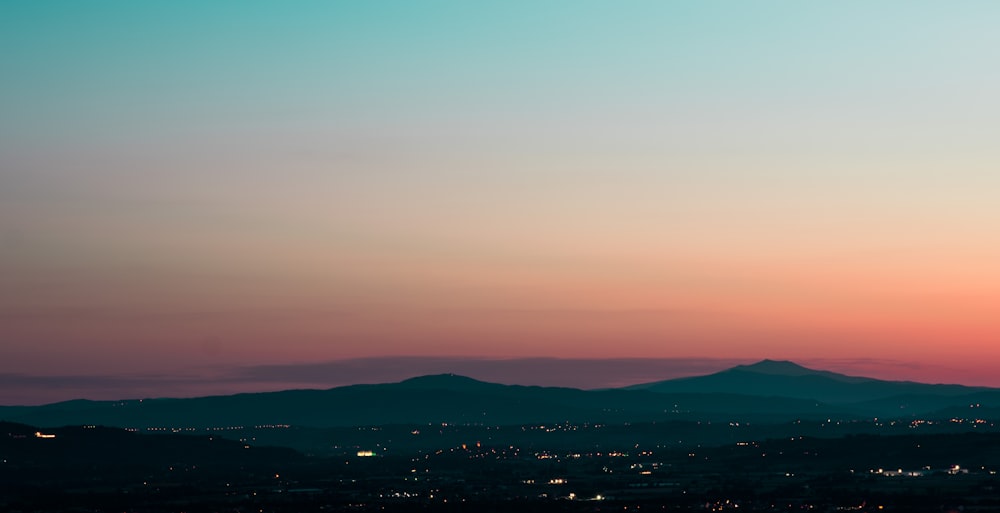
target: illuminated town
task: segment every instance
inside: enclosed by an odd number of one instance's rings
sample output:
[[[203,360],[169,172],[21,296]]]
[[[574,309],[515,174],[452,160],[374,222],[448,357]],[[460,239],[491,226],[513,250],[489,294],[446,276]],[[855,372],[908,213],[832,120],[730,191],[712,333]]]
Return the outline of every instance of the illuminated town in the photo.
[[[941,507],[964,506],[968,512],[1000,506],[997,477],[1000,430],[994,422],[972,419],[929,420],[795,421],[782,425],[758,425],[742,422],[677,424],[649,423],[564,423],[511,426],[440,424],[412,426],[380,426],[311,430],[281,424],[248,426],[127,428],[117,435],[94,425],[19,434],[16,425],[7,426],[8,452],[14,442],[34,440],[36,451],[56,443],[69,444],[89,432],[157,440],[197,440],[254,456],[268,452],[267,445],[280,440],[297,440],[303,453],[311,456],[270,455],[262,461],[241,460],[236,467],[223,461],[178,455],[148,465],[129,477],[112,473],[103,478],[121,494],[141,498],[144,511],[170,511],[176,501],[235,511],[504,511],[615,511],[646,510],[677,511],[940,511]],[[5,506],[13,511],[56,511],[81,497],[67,488],[60,494],[45,493],[47,500],[29,496],[32,485],[21,486]],[[8,480],[16,470],[22,480],[43,469],[10,455],[0,471]],[[101,497],[101,485],[87,491],[89,498]],[[15,497],[34,505],[23,510]]]

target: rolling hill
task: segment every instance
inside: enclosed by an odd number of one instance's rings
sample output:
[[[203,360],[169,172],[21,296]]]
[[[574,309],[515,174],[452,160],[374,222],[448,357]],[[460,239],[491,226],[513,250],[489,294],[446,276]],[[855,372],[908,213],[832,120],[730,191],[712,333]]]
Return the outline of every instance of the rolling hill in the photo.
[[[646,390],[591,390],[494,384],[454,375],[438,375],[413,378],[397,383],[340,387],[327,390],[301,390],[181,399],[155,399],[112,401],[74,401],[34,407],[0,407],[0,419],[44,426],[87,424],[128,427],[215,427],[278,424],[318,427],[442,423],[508,425],[542,422],[613,422],[675,420],[725,420],[742,419],[769,420],[792,417],[817,418],[828,416],[831,411],[844,415],[853,415],[852,411],[821,404],[809,399],[756,397],[730,393],[685,393],[667,394]]]
[[[987,411],[1000,407],[1000,389],[885,381],[809,369],[793,363],[766,360],[753,365],[739,366],[710,375],[656,382],[619,389],[593,390],[496,384],[450,374],[416,377],[396,383],[346,386],[325,390],[300,390],[180,399],[154,399],[111,401],[78,400],[33,407],[0,407],[0,419],[39,426],[94,425],[142,428],[209,428],[285,424],[309,427],[329,427],[443,423],[497,425],[568,422],[725,421],[782,422],[797,419],[852,419],[875,416],[906,417],[941,411],[941,415],[975,404]]]
[[[923,414],[958,406],[967,407],[974,404],[1000,406],[1000,390],[988,388],[946,384],[928,384],[905,381],[890,381],[845,375],[827,371],[810,369],[788,361],[764,360],[755,364],[738,366],[708,375],[668,380],[627,387],[632,390],[643,390],[669,394],[686,393],[741,393],[754,396],[811,399],[819,402],[874,414],[893,415]]]

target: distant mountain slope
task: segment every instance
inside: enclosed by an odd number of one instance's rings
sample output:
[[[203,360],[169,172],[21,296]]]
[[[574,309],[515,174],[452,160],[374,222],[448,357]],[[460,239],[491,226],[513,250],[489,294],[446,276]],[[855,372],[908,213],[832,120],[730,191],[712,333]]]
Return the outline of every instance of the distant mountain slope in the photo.
[[[782,422],[798,419],[885,417],[906,417],[979,405],[984,413],[1000,406],[1000,389],[884,381],[809,369],[793,363],[766,360],[753,365],[739,366],[710,375],[664,381],[620,389],[593,390],[494,384],[452,374],[416,377],[398,383],[348,386],[325,390],[303,390],[180,399],[155,399],[116,401],[73,401],[34,407],[0,407],[0,419],[42,426],[82,425],[86,424],[142,428],[154,427],[171,428],[248,427],[261,425],[284,424],[309,427],[368,426],[398,424],[466,424],[507,425],[565,422],[635,422],[676,420]]]
[[[872,381],[872,378],[850,376],[828,371],[811,369],[790,361],[764,359],[756,363],[748,365],[738,365],[729,370],[750,372],[769,375],[792,376],[823,376],[837,381],[853,383],[860,382]]]
[[[820,404],[813,400],[764,398],[724,393],[703,394],[693,393],[666,394],[642,390],[601,390],[589,391],[567,388],[512,386],[484,382],[456,375],[439,375],[415,378],[392,384],[357,385],[324,390],[303,390],[183,399],[149,399],[143,400],[59,403],[36,407],[0,408],[0,419],[45,426],[85,424],[131,427],[214,427],[283,424],[319,427],[434,423],[450,423],[503,425],[570,421],[577,422],[614,422],[669,420],[780,420],[795,418],[821,418],[832,413],[853,417],[853,411]]]
[[[968,395],[970,400],[977,398],[992,403],[1000,400],[1000,390],[987,388],[881,380],[869,378],[849,376],[827,371],[813,370],[788,361],[764,360],[752,365],[743,365],[709,375],[669,380],[632,386],[628,389],[653,391],[663,393],[705,393],[736,392],[751,395],[810,399],[825,403],[845,405],[850,404],[869,411],[882,410],[912,405],[911,411],[929,411],[962,403],[961,398]]]

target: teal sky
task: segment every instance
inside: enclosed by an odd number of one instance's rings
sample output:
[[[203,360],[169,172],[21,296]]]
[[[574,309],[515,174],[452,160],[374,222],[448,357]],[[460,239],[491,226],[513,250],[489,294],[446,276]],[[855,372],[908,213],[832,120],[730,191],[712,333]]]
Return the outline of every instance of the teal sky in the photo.
[[[994,2],[666,2],[76,2],[4,1],[0,14],[0,373],[198,373],[199,366],[320,361],[366,356],[844,358],[894,359],[946,366],[939,379],[991,382],[982,356],[998,357],[1000,329],[988,305],[1000,303],[1000,210],[999,91],[1000,5]]]

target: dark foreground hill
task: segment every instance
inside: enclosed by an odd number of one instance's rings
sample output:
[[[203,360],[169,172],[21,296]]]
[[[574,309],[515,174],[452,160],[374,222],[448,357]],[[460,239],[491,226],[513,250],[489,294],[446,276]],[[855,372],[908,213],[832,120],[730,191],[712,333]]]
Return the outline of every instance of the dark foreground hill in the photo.
[[[0,511],[89,512],[141,511],[150,513],[239,511],[294,512],[368,511],[391,512],[432,511],[707,511],[853,511],[888,512],[996,511],[1000,505],[997,472],[1000,467],[1000,433],[868,435],[831,439],[795,436],[766,439],[742,439],[716,446],[667,447],[660,443],[644,444],[602,436],[563,447],[563,436],[535,444],[472,442],[415,451],[389,451],[372,456],[303,457],[291,451],[258,448],[205,436],[142,435],[118,429],[74,428],[51,430],[2,422],[0,436]],[[656,424],[644,426],[666,441],[675,433]],[[632,426],[621,426],[620,435],[627,435]]]
[[[241,442],[208,435],[147,435],[116,428],[97,426],[74,426],[48,429],[7,422],[0,422],[0,451],[5,465],[17,465],[22,469],[82,468],[88,472],[98,469],[115,469],[163,467],[180,464],[207,467],[215,465],[262,466],[301,459],[301,455],[292,449],[272,447],[254,447]]]

